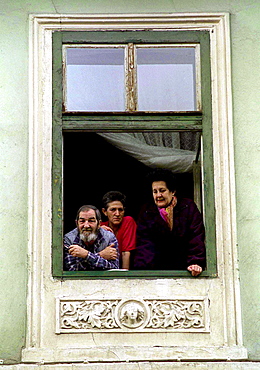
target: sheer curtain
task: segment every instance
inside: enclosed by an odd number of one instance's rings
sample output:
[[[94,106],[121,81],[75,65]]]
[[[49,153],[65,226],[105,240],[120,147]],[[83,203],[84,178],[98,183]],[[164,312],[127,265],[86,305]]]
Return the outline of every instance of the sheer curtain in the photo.
[[[119,149],[130,155],[142,163],[152,168],[165,168],[169,169],[175,173],[193,172],[193,163],[196,157],[200,135],[199,133],[186,132],[182,133],[170,132],[164,132],[162,133],[100,133],[101,136],[110,143]]]

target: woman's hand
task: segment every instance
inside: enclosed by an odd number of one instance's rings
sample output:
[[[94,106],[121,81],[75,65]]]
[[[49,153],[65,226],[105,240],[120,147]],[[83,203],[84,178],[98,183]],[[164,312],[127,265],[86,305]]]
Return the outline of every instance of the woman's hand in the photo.
[[[198,265],[194,264],[196,265],[192,265],[188,266],[187,270],[191,272],[191,275],[195,277],[196,276],[197,276],[202,272],[202,268]]]
[[[113,233],[114,233],[112,229],[108,226],[104,225],[101,225],[101,229],[102,228],[107,231],[109,231]]]

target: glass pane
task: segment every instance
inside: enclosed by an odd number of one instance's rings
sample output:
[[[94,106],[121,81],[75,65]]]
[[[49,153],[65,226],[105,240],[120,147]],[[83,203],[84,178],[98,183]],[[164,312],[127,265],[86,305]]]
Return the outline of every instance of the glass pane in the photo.
[[[177,47],[179,48],[168,47],[158,48],[152,47],[150,48],[137,48],[137,81],[138,111],[193,111],[197,109],[196,104],[196,84],[195,47]]]
[[[66,61],[67,111],[125,111],[124,92],[125,91],[124,84],[124,48],[79,48],[67,48]]]

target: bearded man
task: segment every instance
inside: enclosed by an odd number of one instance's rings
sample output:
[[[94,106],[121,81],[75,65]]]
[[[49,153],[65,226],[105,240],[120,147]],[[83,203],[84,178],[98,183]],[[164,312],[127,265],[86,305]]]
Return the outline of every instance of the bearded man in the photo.
[[[64,236],[64,270],[73,271],[97,270],[119,269],[119,260],[118,241],[113,233],[100,227],[101,219],[101,215],[99,211],[95,206],[89,205],[84,205],[78,210],[76,218],[76,228],[71,231]]]

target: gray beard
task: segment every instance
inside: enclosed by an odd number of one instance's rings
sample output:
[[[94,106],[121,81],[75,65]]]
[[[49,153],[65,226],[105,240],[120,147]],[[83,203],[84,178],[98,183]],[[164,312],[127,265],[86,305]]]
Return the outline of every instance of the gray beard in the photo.
[[[90,233],[90,234],[86,236],[85,234],[81,233],[80,234],[80,238],[83,242],[88,243],[95,241],[97,238],[97,233],[94,232]]]

